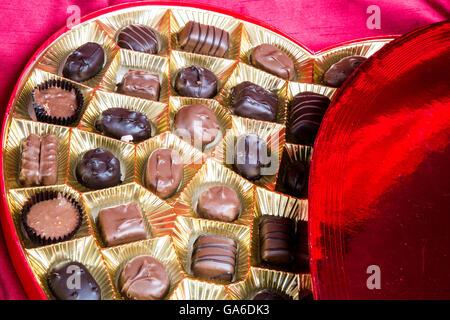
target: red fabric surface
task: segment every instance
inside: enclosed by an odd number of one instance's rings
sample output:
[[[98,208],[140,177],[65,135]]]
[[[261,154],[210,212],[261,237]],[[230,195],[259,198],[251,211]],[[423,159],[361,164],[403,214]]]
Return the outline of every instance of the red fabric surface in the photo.
[[[413,0],[403,1],[381,0],[354,0],[350,1],[338,0],[278,0],[274,1],[254,0],[197,0],[192,2],[206,4],[228,9],[259,20],[271,25],[314,50],[318,50],[340,42],[360,38],[379,35],[402,34],[420,26],[439,21],[450,19],[450,2],[446,0]],[[2,68],[0,75],[0,109],[3,113],[13,88],[23,68],[31,56],[45,40],[66,23],[70,13],[66,13],[69,5],[78,5],[81,9],[81,15],[112,5],[131,1],[83,0],[61,0],[57,1],[45,0],[13,0],[0,2],[0,64]],[[10,263],[3,238],[0,234],[0,299],[25,299],[26,296]],[[371,14],[366,11],[371,4],[380,7],[380,29],[369,29],[366,23]]]

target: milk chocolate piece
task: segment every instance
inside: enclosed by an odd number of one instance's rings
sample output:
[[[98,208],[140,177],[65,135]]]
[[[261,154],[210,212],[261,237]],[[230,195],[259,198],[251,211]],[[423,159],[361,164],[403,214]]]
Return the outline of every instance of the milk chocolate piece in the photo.
[[[101,116],[96,122],[96,127],[102,134],[128,142],[131,141],[137,143],[152,137],[152,129],[147,117],[147,116],[139,112],[123,108],[111,108],[102,112]]]
[[[173,195],[177,190],[181,182],[183,175],[183,160],[177,151],[170,149],[165,149],[161,148],[152,152],[148,160],[145,173],[145,184],[148,188],[162,199],[166,199]]]
[[[55,135],[50,134],[45,136],[41,138],[40,159],[40,167],[39,171],[41,183],[43,185],[52,185],[56,184],[57,180],[58,160],[58,141]]]
[[[290,104],[289,125],[289,129],[290,133],[297,143],[311,146],[313,145],[323,117],[330,103],[330,99],[323,95],[312,92],[301,92],[294,97]]]
[[[37,135],[31,134],[22,141],[21,154],[20,170],[19,175],[19,180],[22,185],[23,186],[27,187],[40,185],[39,163],[40,159],[40,148],[41,138]]]
[[[294,260],[294,249],[293,245],[294,237],[294,222],[288,218],[272,216],[266,216],[261,219],[259,226],[260,244],[260,255],[262,262],[273,266],[286,267]]]
[[[101,291],[98,284],[85,266],[78,262],[69,261],[59,264],[50,270],[47,276],[49,287],[51,291],[57,300],[101,300]]]
[[[307,193],[308,185],[308,177],[309,179],[308,168],[304,162],[296,162],[288,164],[286,168],[281,182],[283,185],[285,193],[298,198],[306,197]]]
[[[189,21],[178,34],[178,39],[181,50],[201,54],[220,57],[224,57],[229,49],[229,41],[230,37],[228,32],[217,27],[206,25],[193,21]]]
[[[234,162],[233,166],[238,173],[249,180],[257,180],[261,178],[262,174],[261,169],[270,165],[270,158],[268,153],[269,151],[266,142],[253,134],[239,136],[236,143]]]
[[[237,218],[240,212],[240,202],[239,197],[234,189],[226,186],[215,186],[209,188],[201,193],[198,199],[197,206],[197,213],[204,218],[227,222],[232,222]]]
[[[295,272],[302,273],[310,273],[310,264],[308,232],[308,222],[300,220],[297,223],[297,228],[295,246],[295,262],[294,266]]]
[[[108,247],[145,239],[147,238],[147,234],[141,210],[138,203],[134,202],[100,210],[97,221],[103,240]]]
[[[119,284],[121,294],[129,299],[138,300],[159,300],[164,298],[168,294],[170,286],[170,281],[165,266],[153,257],[146,255],[142,255],[134,258],[127,262],[123,270],[120,275]]]
[[[340,87],[345,81],[367,58],[360,56],[350,56],[342,59],[338,62],[334,64],[324,73],[323,80],[326,85],[334,87]]]
[[[199,98],[213,98],[217,93],[217,78],[215,74],[209,70],[205,68],[198,66],[189,66],[178,71],[174,83],[174,87],[178,94],[182,96],[192,97]]]
[[[253,83],[248,81],[244,81],[231,89],[232,103],[230,108],[234,114],[243,117],[272,122],[276,120],[278,109],[278,96]]]
[[[295,68],[292,59],[287,56],[283,51],[276,47],[272,45],[268,44],[261,44],[253,49],[251,53],[250,59],[252,64],[257,67],[286,80],[293,80],[295,76]]]
[[[188,141],[196,147],[202,147],[214,141],[221,131],[215,114],[209,107],[203,104],[195,104],[193,105],[187,105],[182,107],[175,115],[174,124],[175,133],[181,137],[186,141]]]
[[[71,53],[68,57],[63,68],[62,74],[66,78],[79,82],[87,81],[96,75],[103,67],[105,60],[105,53],[103,49],[99,44],[93,42],[89,42],[84,44]]]
[[[122,82],[117,85],[117,92],[127,95],[155,101],[159,100],[160,89],[160,85],[159,74],[140,70],[130,69],[123,77]]]
[[[264,290],[258,292],[252,299],[253,300],[288,300],[284,298],[284,297],[273,291],[268,289],[264,289]]]
[[[45,89],[41,89],[36,88],[33,92],[33,99],[36,104],[44,111],[47,116],[54,118],[68,118],[74,116],[77,112],[78,108],[78,104],[76,92],[74,88],[68,90],[58,87],[52,86]]]
[[[153,54],[157,54],[159,50],[159,42],[157,34],[150,28],[146,26],[142,25],[134,24],[136,25],[130,25],[122,29],[119,33],[117,39],[117,43],[120,47],[131,50]]]
[[[101,189],[115,186],[121,183],[120,161],[110,152],[101,148],[97,148],[88,151],[83,155],[76,168],[76,176],[79,183],[90,189]]]
[[[192,257],[192,271],[194,276],[206,280],[232,281],[235,270],[237,247],[236,242],[232,239],[224,237],[212,235],[200,235],[197,239],[194,245]]]

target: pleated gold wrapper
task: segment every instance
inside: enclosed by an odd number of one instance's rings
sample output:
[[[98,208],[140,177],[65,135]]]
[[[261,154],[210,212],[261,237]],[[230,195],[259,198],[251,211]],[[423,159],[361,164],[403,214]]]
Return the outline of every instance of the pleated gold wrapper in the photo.
[[[26,251],[26,255],[32,270],[45,294],[50,299],[55,299],[49,288],[47,277],[48,272],[55,266],[60,263],[68,261],[79,262],[85,266],[98,284],[101,291],[101,300],[112,300],[116,298],[112,288],[112,284],[102,257],[98,248],[92,236],[89,236],[78,239],[52,245],[36,249],[30,249]]]
[[[313,58],[311,54],[301,47],[289,40],[271,31],[259,26],[249,23],[244,22],[241,43],[240,57],[242,61],[250,65],[252,65],[250,58],[253,49],[262,44],[270,44],[280,49],[288,56],[289,56],[294,63],[296,75],[292,81],[299,81],[307,83],[312,83],[313,65]]]
[[[204,161],[204,155],[190,145],[171,133],[166,132],[152,139],[146,141],[136,146],[136,182],[145,187],[145,171],[148,159],[152,152],[160,148],[169,148],[177,151],[183,160],[183,176],[180,185],[175,193],[164,201],[171,203],[175,201],[175,200],[202,165]]]
[[[301,220],[306,222],[308,219],[308,199],[300,199],[292,197],[276,192],[266,190],[262,188],[256,188],[255,195],[255,200],[254,217],[252,233],[252,240],[251,265],[257,267],[261,267],[260,250],[260,246],[259,223],[262,216],[275,216],[287,218],[297,221]]]
[[[57,184],[64,184],[67,177],[67,170],[69,143],[69,129],[66,127],[58,126],[44,123],[17,119],[13,119],[9,125],[8,136],[6,140],[6,145],[3,150],[5,155],[5,176],[6,184],[8,189],[20,188],[23,187],[18,180],[19,176],[21,161],[21,150],[23,140],[31,134],[35,134],[42,137],[48,134],[52,134],[56,136],[58,141],[58,161]]]
[[[232,116],[232,127],[224,138],[216,147],[212,152],[212,156],[216,161],[233,170],[234,157],[236,142],[239,136],[247,134],[254,134],[267,143],[268,149],[270,152],[271,166],[267,168],[262,178],[252,182],[257,185],[273,190],[274,190],[282,152],[285,141],[285,127],[282,125],[250,119]]]
[[[217,100],[223,105],[228,108],[231,106],[232,97],[231,93],[231,89],[237,85],[245,81],[249,81],[260,86],[266,90],[271,92],[277,94],[279,102],[278,105],[278,111],[275,123],[284,124],[286,120],[286,103],[285,88],[287,82],[275,76],[243,63],[238,63],[238,64],[218,95]]]
[[[116,55],[111,63],[99,85],[99,89],[106,91],[113,92],[117,92],[117,85],[122,81],[125,74],[131,69],[141,70],[158,74],[160,83],[160,87],[159,102],[166,103],[168,100],[169,80],[169,60],[165,57],[156,56],[145,53],[123,49],[121,49]]]
[[[202,147],[202,149],[198,151],[202,151],[207,154],[211,152],[221,141],[231,127],[232,126],[231,119],[231,115],[228,110],[221,105],[216,100],[196,98],[180,97],[171,97],[169,103],[169,127],[173,134],[177,135],[174,124],[176,114],[183,106],[197,104],[203,104],[210,108],[215,115],[219,124],[220,128],[220,132],[214,141]],[[178,136],[188,144],[191,144],[190,137],[186,137]]]
[[[196,211],[198,199],[201,193],[211,187],[221,185],[229,187],[235,190],[239,197],[241,206],[239,217],[231,223],[239,224],[247,226],[251,226],[253,219],[254,186],[246,180],[231,170],[219,164],[212,159],[208,159],[205,164],[194,177],[181,194],[176,203],[174,203],[175,213],[178,215],[193,217],[198,217],[202,218]]]
[[[299,274],[297,275],[298,281],[297,279],[298,286],[299,300],[305,299],[308,295],[312,295],[313,293],[312,279],[311,274]]]
[[[89,104],[83,116],[78,128],[88,131],[101,134],[98,131],[96,127],[96,122],[101,116],[102,112],[112,108],[123,108],[139,112],[147,116],[152,128],[152,134],[155,135],[164,132],[168,130],[167,112],[168,112],[166,104],[124,95],[101,91],[97,91]]]
[[[172,294],[169,300],[228,300],[229,298],[226,292],[225,286],[221,285],[218,285],[202,281],[190,279],[183,279],[178,285]]]
[[[38,61],[38,67],[50,73],[61,75],[62,73],[62,69],[68,56],[75,50],[82,45],[88,42],[94,42],[100,44],[105,52],[105,62],[101,71],[92,78],[82,83],[85,85],[93,88],[98,85],[103,76],[118,50],[118,48],[114,42],[100,26],[96,23],[92,22],[92,23],[77,25],[54,41],[44,53],[42,57]]]
[[[160,45],[160,49],[157,55],[167,56],[169,53],[169,40],[170,36],[169,23],[169,12],[167,8],[150,6],[150,7],[131,8],[108,14],[97,20],[99,24],[103,28],[110,38],[116,41],[119,33],[122,29],[132,24],[137,24],[149,27],[156,31]]]
[[[29,76],[23,86],[13,105],[13,115],[18,118],[30,120],[35,120],[30,117],[30,108],[34,112],[32,104],[32,93],[36,86],[49,80],[64,80],[69,82],[75,85],[81,92],[83,96],[83,105],[82,112],[84,111],[90,100],[93,94],[93,89],[90,88],[84,85],[64,78],[37,68],[36,67]],[[72,124],[72,126],[76,126],[79,121],[79,119]],[[80,118],[82,113],[80,113],[79,118]]]
[[[15,189],[9,190],[7,198],[9,208],[16,230],[18,236],[21,243],[24,248],[34,248],[38,246],[31,242],[22,226],[22,209],[24,205],[31,196],[42,191],[58,191],[65,195],[68,195],[78,202],[84,211],[86,211],[82,204],[79,193],[67,185],[54,185],[56,186],[38,187]],[[73,238],[78,238],[90,235],[91,231],[85,212],[83,212],[81,225],[79,229],[76,233]]]
[[[362,41],[357,43],[353,43],[348,45],[335,48],[322,52],[314,57],[314,62],[313,79],[314,83],[319,84],[323,84],[323,76],[326,71],[335,63],[348,56],[352,56],[354,55],[366,57],[370,57],[372,55],[393,39],[381,39],[377,40]]]
[[[218,13],[205,11],[192,8],[179,8],[175,7],[171,8],[170,21],[171,45],[172,50],[181,50],[179,47],[177,35],[186,24],[190,21],[195,21],[202,24],[215,26],[228,32],[230,36],[229,48],[224,58],[238,60],[240,49],[240,42],[242,27],[240,21],[229,16]]]
[[[135,150],[134,145],[100,135],[76,129],[73,129],[71,135],[70,142],[69,161],[68,178],[67,183],[80,192],[93,191],[80,184],[78,181],[75,174],[76,166],[81,159],[84,153],[92,149],[99,148],[109,151],[120,161],[120,167],[122,178],[122,184],[128,183],[134,181],[134,172]]]
[[[299,300],[298,281],[298,276],[291,273],[282,272],[259,268],[251,267],[247,278],[243,281],[227,286],[227,291],[231,299],[236,300],[251,300],[260,291],[267,289],[293,300]]]
[[[225,237],[235,240],[237,243],[237,256],[234,275],[231,282],[241,281],[246,277],[249,267],[250,241],[250,237],[251,229],[247,227],[240,225],[190,217],[178,216],[175,222],[174,230],[172,235],[174,246],[178,256],[181,265],[188,278],[195,278],[191,269],[191,258],[193,250],[193,246],[195,242],[200,235],[213,235]],[[218,283],[224,284],[218,281]]]
[[[170,287],[169,292],[164,299],[168,299],[179,283],[183,278],[183,274],[179,263],[170,236],[165,236],[132,243],[111,248],[102,250],[101,251],[106,263],[107,268],[113,283],[116,296],[120,299],[124,299],[120,292],[119,283],[120,274],[128,261],[135,257],[142,255],[150,255],[164,265],[168,274],[170,281]]]

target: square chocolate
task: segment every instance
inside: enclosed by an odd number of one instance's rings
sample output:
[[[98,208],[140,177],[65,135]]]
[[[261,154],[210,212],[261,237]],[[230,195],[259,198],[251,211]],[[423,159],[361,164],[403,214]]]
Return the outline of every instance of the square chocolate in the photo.
[[[288,218],[272,216],[264,216],[261,220],[259,225],[260,247],[260,255],[262,262],[271,265],[281,267],[287,267],[294,259],[294,242],[295,226],[294,221]]]
[[[130,69],[124,76],[121,83],[117,84],[117,92],[127,95],[151,100],[155,101],[159,101],[160,88],[160,84],[159,75],[155,73],[139,70]]]

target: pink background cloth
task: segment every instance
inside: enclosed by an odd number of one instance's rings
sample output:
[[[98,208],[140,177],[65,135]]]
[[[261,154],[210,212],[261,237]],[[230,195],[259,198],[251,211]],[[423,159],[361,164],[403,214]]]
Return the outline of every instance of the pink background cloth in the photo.
[[[413,0],[403,1],[381,0],[354,0],[350,1],[338,0],[274,0],[270,1],[260,0],[197,0],[190,3],[200,3],[220,7],[257,19],[275,27],[315,51],[345,41],[366,37],[381,35],[403,34],[423,25],[450,19],[450,2],[446,0]],[[31,56],[45,40],[66,23],[70,13],[66,13],[69,5],[78,5],[81,9],[81,16],[108,6],[131,1],[83,0],[11,0],[0,2],[0,64],[2,68],[0,75],[0,109],[2,114],[15,84],[22,70]],[[1,231],[0,233],[0,299],[25,299],[26,296],[10,262]],[[381,29],[369,29],[366,23],[369,16],[366,9],[373,4],[380,7]]]

